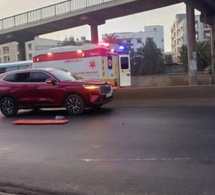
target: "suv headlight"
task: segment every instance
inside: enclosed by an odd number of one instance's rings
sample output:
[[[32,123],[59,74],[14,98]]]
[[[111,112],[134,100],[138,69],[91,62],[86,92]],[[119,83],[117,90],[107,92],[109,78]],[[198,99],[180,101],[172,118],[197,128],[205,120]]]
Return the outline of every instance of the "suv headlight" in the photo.
[[[98,89],[100,87],[96,85],[83,85],[84,88],[87,89],[91,90],[96,89]]]

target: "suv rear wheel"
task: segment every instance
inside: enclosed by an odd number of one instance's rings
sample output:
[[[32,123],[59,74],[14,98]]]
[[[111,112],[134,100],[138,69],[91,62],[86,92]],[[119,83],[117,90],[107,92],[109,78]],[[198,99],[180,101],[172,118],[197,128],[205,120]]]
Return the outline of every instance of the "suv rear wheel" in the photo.
[[[18,110],[17,105],[14,99],[10,97],[5,97],[1,100],[0,105],[0,107],[2,114],[9,117],[14,116],[16,115]]]
[[[85,106],[83,100],[80,96],[76,95],[71,95],[69,96],[68,96],[65,102],[65,107],[68,113],[72,115],[77,115],[82,114],[85,109]]]

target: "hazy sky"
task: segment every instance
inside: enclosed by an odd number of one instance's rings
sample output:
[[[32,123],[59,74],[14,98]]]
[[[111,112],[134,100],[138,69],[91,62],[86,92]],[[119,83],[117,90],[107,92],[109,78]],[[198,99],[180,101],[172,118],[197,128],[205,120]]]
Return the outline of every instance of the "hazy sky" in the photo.
[[[179,13],[186,13],[186,8],[185,4],[181,3],[175,5],[153,10],[115,19],[106,21],[106,24],[99,26],[99,38],[101,41],[101,35],[106,33],[123,32],[135,32],[144,31],[144,26],[151,25],[160,25],[164,26],[164,35],[165,51],[171,51],[171,27],[175,19],[175,15]],[[62,0],[19,0],[0,0],[0,19],[21,13],[53,4],[63,2]],[[52,33],[48,35],[44,35],[43,37],[55,39],[59,39],[63,40],[66,37],[74,36],[75,38],[79,38],[84,35],[88,39],[90,39],[90,27],[87,25],[84,26],[75,28],[62,31],[56,33]]]

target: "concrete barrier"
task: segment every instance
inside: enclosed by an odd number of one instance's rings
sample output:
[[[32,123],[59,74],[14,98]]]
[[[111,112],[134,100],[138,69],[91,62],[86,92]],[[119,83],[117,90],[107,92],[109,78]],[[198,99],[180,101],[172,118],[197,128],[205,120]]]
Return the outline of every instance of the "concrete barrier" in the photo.
[[[201,85],[202,86],[186,86],[166,87],[155,87],[147,88],[139,87],[117,88],[113,91],[115,101],[116,100],[133,100],[162,99],[201,99],[199,98],[208,99],[214,99],[215,101],[215,86],[213,85],[209,85],[205,86]]]
[[[188,86],[189,84],[189,76],[186,74],[170,74],[168,75],[162,75],[138,76],[132,76],[131,79],[131,83],[133,87],[150,87],[177,86]],[[211,75],[209,74],[198,74],[197,78],[198,80],[198,85],[209,85],[211,82]]]
[[[168,87],[154,87],[148,88],[136,87],[122,88],[114,89],[113,94],[114,96],[113,101],[105,105],[105,107],[140,107],[138,108],[145,107],[215,107],[215,86],[212,85],[208,86],[190,86]]]

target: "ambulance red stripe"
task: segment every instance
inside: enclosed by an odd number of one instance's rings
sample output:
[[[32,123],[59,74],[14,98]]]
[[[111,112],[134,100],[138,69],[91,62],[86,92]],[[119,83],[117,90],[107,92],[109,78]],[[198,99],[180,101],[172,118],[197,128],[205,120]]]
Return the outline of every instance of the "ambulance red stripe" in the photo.
[[[109,55],[107,53],[107,49],[101,48],[97,48],[95,49],[79,51],[70,51],[54,53],[49,53],[38,55],[34,57],[33,58],[33,62],[35,63],[39,62],[54,61],[62,60],[75,59],[91,57],[105,56]]]

